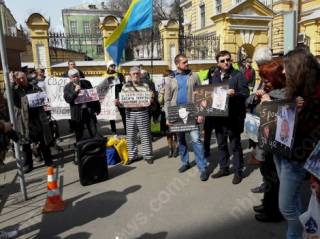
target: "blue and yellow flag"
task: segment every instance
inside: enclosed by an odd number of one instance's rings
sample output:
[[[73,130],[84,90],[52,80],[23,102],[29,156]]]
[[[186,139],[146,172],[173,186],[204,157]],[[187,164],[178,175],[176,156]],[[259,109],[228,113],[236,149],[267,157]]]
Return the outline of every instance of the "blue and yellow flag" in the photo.
[[[119,65],[124,47],[128,36],[129,32],[140,30],[147,28],[152,27],[153,23],[153,17],[152,0],[133,0],[123,19],[120,24],[111,35],[111,36],[104,41],[104,47],[117,65]]]

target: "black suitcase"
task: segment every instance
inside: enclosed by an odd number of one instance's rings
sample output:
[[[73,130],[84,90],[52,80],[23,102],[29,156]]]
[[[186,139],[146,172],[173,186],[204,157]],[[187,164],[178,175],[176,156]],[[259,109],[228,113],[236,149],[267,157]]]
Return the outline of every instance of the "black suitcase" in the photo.
[[[105,153],[106,145],[105,147],[106,140],[99,138],[91,138],[93,139],[88,139],[80,141],[76,144],[76,153],[80,182],[82,186],[90,185],[108,179],[108,167],[105,161]]]

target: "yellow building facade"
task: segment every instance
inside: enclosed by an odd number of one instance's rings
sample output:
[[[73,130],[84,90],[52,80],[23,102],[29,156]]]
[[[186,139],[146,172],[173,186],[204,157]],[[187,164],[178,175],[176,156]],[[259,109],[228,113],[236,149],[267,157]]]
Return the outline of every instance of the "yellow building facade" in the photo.
[[[320,0],[299,0],[295,1],[287,0],[245,0],[184,0],[181,4],[184,15],[184,21],[183,25],[185,34],[197,36],[215,35],[220,38],[220,50],[227,50],[231,52],[234,60],[238,61],[245,57],[252,57],[255,48],[259,46],[267,46],[271,48],[274,54],[284,54],[284,17],[286,14],[296,10],[298,14],[298,32],[297,43],[308,45],[312,53],[316,55],[320,55]]]
[[[263,46],[268,46],[271,33],[271,26],[274,13],[267,5],[257,0],[249,0],[245,1],[235,0],[187,0],[181,3],[184,14],[184,32],[188,35],[207,36],[214,35],[219,37],[219,49],[230,51],[234,60],[237,61],[247,57],[252,57],[256,47]]]

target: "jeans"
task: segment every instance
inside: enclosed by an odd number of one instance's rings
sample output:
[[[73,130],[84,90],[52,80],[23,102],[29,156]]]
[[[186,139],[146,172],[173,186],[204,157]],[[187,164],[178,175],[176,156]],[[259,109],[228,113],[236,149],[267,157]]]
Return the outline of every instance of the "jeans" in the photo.
[[[243,157],[243,153],[241,144],[241,140],[240,133],[236,132],[229,127],[228,125],[224,125],[219,123],[220,124],[215,124],[215,131],[218,145],[218,149],[219,161],[220,169],[225,171],[229,169],[229,158],[230,156],[228,148],[228,138],[229,136],[230,145],[232,152],[233,152],[235,173],[236,175],[241,177],[242,175],[244,161]]]
[[[300,193],[302,184],[306,174],[306,170],[303,168],[303,164],[285,159],[283,156],[275,155],[274,158],[275,163],[280,182],[279,197],[279,207],[282,214],[288,222],[287,239],[302,239],[303,231],[303,227],[298,217],[301,215],[301,202]]]
[[[200,139],[200,133],[199,129],[198,129],[190,132],[189,132],[191,140],[191,144],[195,155],[195,159],[200,172],[205,172],[207,169],[207,163],[204,157],[203,146]],[[181,156],[182,165],[189,165],[189,156],[187,144],[186,139],[186,134],[185,132],[181,132],[180,134],[179,132],[179,153]]]

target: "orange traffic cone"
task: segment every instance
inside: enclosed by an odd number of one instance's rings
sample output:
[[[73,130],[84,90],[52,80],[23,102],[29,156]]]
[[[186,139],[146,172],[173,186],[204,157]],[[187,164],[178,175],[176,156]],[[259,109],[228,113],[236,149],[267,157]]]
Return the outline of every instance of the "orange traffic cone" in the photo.
[[[45,213],[60,211],[63,211],[65,208],[65,204],[63,201],[59,191],[56,179],[54,177],[54,171],[53,167],[48,167],[48,193],[47,200],[43,209],[42,212]]]

